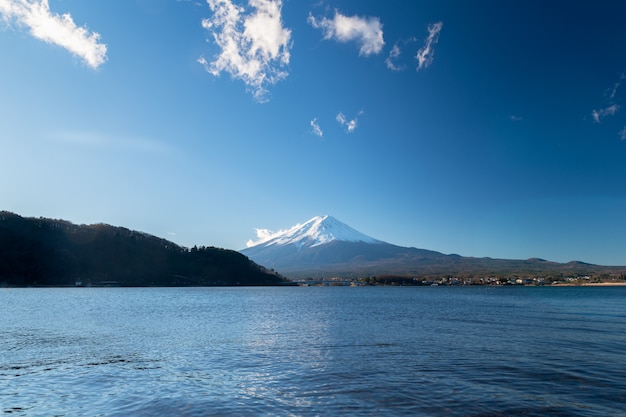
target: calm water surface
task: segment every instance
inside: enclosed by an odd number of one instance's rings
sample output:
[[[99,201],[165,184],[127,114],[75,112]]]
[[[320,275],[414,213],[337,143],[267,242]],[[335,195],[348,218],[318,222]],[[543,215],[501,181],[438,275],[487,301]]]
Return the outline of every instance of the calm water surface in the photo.
[[[545,288],[441,287],[401,288],[379,287],[349,288],[144,288],[0,289],[0,414],[23,416],[156,416],[267,415],[288,416],[373,415],[452,416],[626,416],[626,288]]]

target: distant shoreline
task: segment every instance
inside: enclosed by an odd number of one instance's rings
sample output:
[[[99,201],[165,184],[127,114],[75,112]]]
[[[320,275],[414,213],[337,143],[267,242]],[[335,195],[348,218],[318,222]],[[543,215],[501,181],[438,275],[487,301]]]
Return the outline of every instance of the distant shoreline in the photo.
[[[230,285],[226,284],[222,285],[181,285],[177,286],[141,285],[87,285],[83,286],[65,285],[31,285],[27,286],[17,285],[8,285],[5,283],[0,283],[0,289],[13,288],[188,288],[192,287],[203,288],[238,287],[257,287],[262,286],[283,287],[306,286],[325,286],[329,287],[338,286],[347,286],[345,285],[303,285],[297,282],[288,282],[290,283],[259,285]],[[565,282],[542,285],[529,285],[517,284],[500,285],[486,284],[464,285],[453,285],[441,284],[438,286],[473,287],[479,286],[500,287],[594,287],[626,287],[626,281],[609,281],[605,282],[577,283],[576,282],[566,283]],[[375,285],[364,285],[367,286],[397,286],[399,285],[381,284]],[[429,287],[432,285],[415,285],[421,287]]]
[[[566,283],[552,284],[552,286],[626,286],[626,281],[621,281],[623,282],[608,282],[586,283],[578,284],[576,283]]]

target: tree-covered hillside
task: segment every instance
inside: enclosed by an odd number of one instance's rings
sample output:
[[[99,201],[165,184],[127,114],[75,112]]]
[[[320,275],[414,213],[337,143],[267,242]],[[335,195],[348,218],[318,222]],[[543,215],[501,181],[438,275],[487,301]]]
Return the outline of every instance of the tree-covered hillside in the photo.
[[[238,252],[211,247],[205,247],[188,249],[148,234],[103,224],[89,225],[76,225],[66,221],[41,218],[25,218],[3,210],[0,214],[0,284],[12,286],[53,286],[74,285],[77,281],[85,285],[158,286],[270,285],[284,284],[288,280],[256,264]]]

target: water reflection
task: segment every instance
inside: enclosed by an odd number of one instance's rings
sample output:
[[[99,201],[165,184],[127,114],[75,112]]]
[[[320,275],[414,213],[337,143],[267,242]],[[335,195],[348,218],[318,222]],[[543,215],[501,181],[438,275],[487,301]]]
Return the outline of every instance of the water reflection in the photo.
[[[619,415],[626,400],[626,365],[623,353],[626,326],[622,301],[626,291],[619,289],[579,291],[556,291],[552,289],[376,288],[261,288],[115,289],[39,289],[1,291],[3,305],[12,307],[0,320],[0,405],[4,414],[31,415],[258,415],[401,415],[456,416],[479,415],[559,415],[590,416]]]

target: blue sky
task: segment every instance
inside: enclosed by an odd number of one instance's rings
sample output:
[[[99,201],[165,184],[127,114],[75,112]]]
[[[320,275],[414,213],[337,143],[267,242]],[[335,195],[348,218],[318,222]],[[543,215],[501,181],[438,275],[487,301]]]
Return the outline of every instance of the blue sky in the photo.
[[[38,0],[0,0],[0,208],[26,216],[62,218],[79,224],[101,222],[140,230],[189,246],[205,244],[241,250],[258,229],[284,229],[326,213],[371,236],[396,244],[465,255],[510,258],[538,257],[561,262],[577,260],[608,265],[626,265],[626,51],[626,2],[518,1],[315,1]]]

